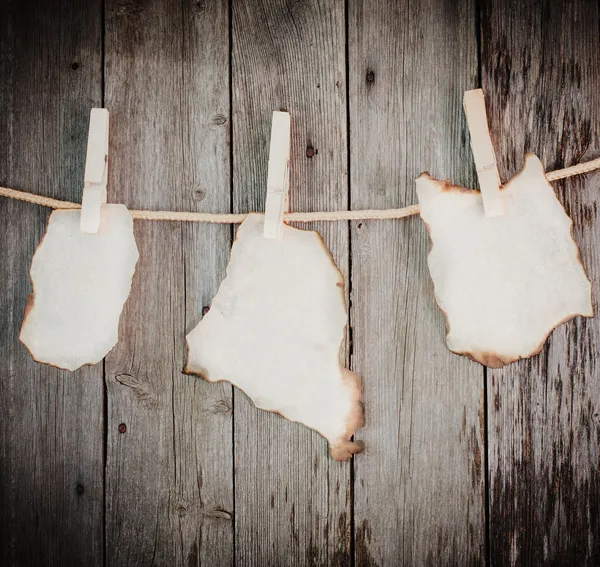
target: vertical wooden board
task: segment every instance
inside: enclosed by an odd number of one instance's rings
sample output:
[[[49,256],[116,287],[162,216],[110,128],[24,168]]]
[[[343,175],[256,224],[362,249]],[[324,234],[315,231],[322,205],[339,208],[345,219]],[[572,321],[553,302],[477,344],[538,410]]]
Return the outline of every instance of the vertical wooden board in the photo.
[[[236,212],[264,211],[271,119],[273,110],[287,109],[291,114],[292,128],[290,199],[291,210],[333,210],[347,208],[347,165],[344,3],[314,0],[292,3],[281,1],[237,1],[233,2],[233,49],[232,66],[233,110],[234,208]],[[236,533],[236,557],[238,565],[345,565],[350,563],[350,465],[334,462],[328,454],[327,442],[314,431],[273,414],[258,410],[242,392],[235,390],[234,418]],[[300,227],[317,230],[322,234],[346,280],[348,276],[348,227],[344,222]]]
[[[231,207],[230,154],[229,2],[225,0],[207,3],[188,0],[183,5],[183,149],[184,167],[180,181],[183,191],[183,210],[229,213]],[[177,440],[183,447],[179,452],[177,477],[186,482],[184,494],[194,491],[197,481],[201,486],[202,508],[196,565],[233,565],[233,491],[232,386],[227,383],[210,384],[197,377],[182,375],[174,378],[175,412],[185,417],[178,421]],[[185,223],[183,227],[183,259],[185,275],[186,334],[198,324],[224,276],[231,243],[231,226]],[[199,526],[189,523],[189,530],[197,530]],[[189,474],[197,467],[196,474]]]
[[[365,453],[355,458],[354,506],[355,510],[356,565],[460,565],[484,563],[485,532],[483,367],[446,350],[444,319],[436,304],[427,267],[428,237],[419,217],[396,221],[352,221],[352,290],[353,368],[362,378],[367,424],[356,437],[365,442]],[[417,203],[414,179],[425,169],[435,176],[473,187],[474,177],[461,101],[464,89],[477,87],[477,55],[475,15],[472,3],[429,0],[418,3],[378,2],[349,2],[349,45],[351,202],[353,209],[371,208],[386,209]]]
[[[194,227],[168,222],[137,222],[135,228],[140,255],[131,295],[122,320],[120,344],[107,360],[108,408],[107,487],[106,502],[107,562],[113,565],[163,564],[174,565],[230,565],[233,559],[232,419],[227,408],[232,389],[222,385],[212,385],[182,373],[186,355],[185,334],[198,320],[205,298],[216,289],[216,277],[222,270],[230,242],[228,228]],[[229,102],[228,57],[229,40],[227,3],[163,2],[157,1],[138,3],[107,2],[106,11],[106,104],[112,115],[112,156],[110,184],[116,199],[136,208],[179,210],[228,210],[230,200],[227,119]]]
[[[49,211],[38,206],[0,199],[0,275],[3,283],[0,295],[0,348],[3,355],[0,361],[0,553],[3,565],[102,565],[103,444],[103,373],[101,364],[71,373],[33,362],[18,337],[30,287],[29,272],[32,255],[44,231]],[[55,4],[31,1],[3,5],[0,29],[0,184],[54,197],[80,200],[90,107],[101,105],[101,7],[100,2]]]
[[[555,330],[539,356],[488,373],[491,562],[495,565],[545,564],[600,565],[600,479],[598,458],[600,447],[600,391],[598,357],[600,338],[600,325],[597,314],[593,319],[577,318]],[[598,3],[578,0],[566,2],[509,2],[485,3],[482,10],[483,82],[502,179],[507,180],[522,167],[525,152],[536,152],[549,171],[583,161],[599,148],[600,100],[598,19]],[[599,176],[595,174],[553,183],[558,196],[574,222],[573,231],[592,285],[594,308],[598,311],[600,251],[600,221],[597,216]]]

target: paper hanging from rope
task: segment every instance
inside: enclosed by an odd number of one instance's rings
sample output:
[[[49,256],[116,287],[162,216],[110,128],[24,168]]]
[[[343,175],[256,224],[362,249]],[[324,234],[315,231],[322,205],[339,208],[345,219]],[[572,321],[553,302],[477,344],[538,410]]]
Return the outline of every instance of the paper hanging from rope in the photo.
[[[46,232],[34,255],[30,272],[33,289],[26,311],[20,338],[36,361],[73,371],[83,365],[97,363],[114,347],[118,338],[118,322],[124,304],[129,294],[138,254],[133,232],[133,218],[124,205],[102,205],[99,230],[95,235],[80,231],[80,211],[54,211],[50,217]]]
[[[539,353],[547,337],[555,327],[577,315],[592,317],[591,285],[582,266],[580,253],[571,233],[572,222],[557,199],[553,189],[546,179],[542,164],[536,156],[529,154],[522,171],[501,189],[505,215],[497,218],[485,218],[480,192],[450,185],[423,174],[416,181],[421,216],[427,227],[432,243],[428,262],[437,301],[447,320],[447,344],[451,351],[462,354],[490,367],[498,367]]]
[[[187,337],[188,353],[186,372],[197,374],[209,381],[226,380],[245,391],[259,408],[278,413],[292,421],[298,421],[317,431],[329,441],[331,455],[338,460],[345,460],[360,450],[360,445],[349,440],[356,430],[363,425],[363,417],[358,376],[340,366],[340,351],[347,319],[343,289],[343,279],[318,233],[282,225],[280,239],[268,239],[263,237],[264,215],[251,214],[238,229],[226,275],[207,314]]]

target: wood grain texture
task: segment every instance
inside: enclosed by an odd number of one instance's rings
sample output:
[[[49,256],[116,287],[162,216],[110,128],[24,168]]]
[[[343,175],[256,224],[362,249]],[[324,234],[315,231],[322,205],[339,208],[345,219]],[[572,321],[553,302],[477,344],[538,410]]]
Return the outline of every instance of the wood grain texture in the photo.
[[[418,217],[395,222],[352,221],[352,288],[353,368],[363,379],[367,424],[356,437],[364,441],[367,451],[355,459],[354,503],[356,532],[356,565],[478,565],[484,563],[485,519],[484,491],[483,370],[479,365],[450,353],[445,346],[444,319],[436,304],[426,262],[430,242]],[[475,14],[472,3],[429,0],[415,3],[379,2],[349,2],[349,45],[351,202],[353,209],[401,207],[416,202],[414,179],[426,169],[434,176],[473,186],[474,178],[461,102],[464,89],[477,87],[477,55]]]
[[[229,213],[231,206],[230,156],[229,11],[229,1],[203,2],[188,0],[183,3],[182,143],[184,166],[180,183],[183,189],[182,210]],[[198,545],[195,562],[193,553],[185,565],[227,566],[233,564],[234,542],[232,386],[228,383],[209,384],[200,378],[184,375],[175,375],[173,387],[175,414],[181,416],[176,433],[178,450],[177,471],[182,496],[186,501],[200,483],[201,512],[187,523],[190,539],[197,533]],[[232,227],[183,222],[183,258],[185,277],[186,334],[197,325],[224,277],[231,244]]]
[[[28,276],[32,255],[44,231],[49,210],[5,199],[0,202],[0,275],[3,283],[0,298],[0,348],[3,355],[0,363],[0,562],[4,565],[102,565],[103,471],[103,377],[101,364],[71,373],[34,363],[18,338],[27,298],[31,288]],[[26,189],[55,198],[75,200],[81,197],[90,106],[101,104],[101,2],[63,2],[61,6],[43,2],[29,1],[3,5],[0,26],[0,179],[2,184]]]
[[[600,339],[600,323],[597,315],[592,319],[578,318],[556,329],[539,356],[488,373],[491,564],[496,565],[600,565],[600,480],[599,465],[600,439],[600,391],[598,359]],[[600,109],[598,4],[590,1],[532,2],[484,2],[482,11],[483,87],[487,96],[490,121],[502,178],[506,180],[521,168],[525,151],[536,153],[549,171],[593,157],[599,146]],[[599,176],[595,174],[552,183],[574,224],[573,230],[592,284],[594,309],[598,312],[600,261],[600,220],[597,216]]]
[[[556,329],[539,357],[487,373],[487,400],[482,367],[446,351],[443,318],[435,302],[426,263],[428,240],[420,219],[314,224],[328,244],[345,277],[352,332],[345,358],[362,378],[367,425],[356,435],[366,449],[349,464],[335,463],[318,433],[257,409],[241,391],[183,374],[186,334],[198,323],[225,274],[232,227],[137,221],[134,226],[141,257],[121,323],[120,340],[104,364],[69,373],[34,363],[17,337],[30,287],[27,275],[49,211],[3,198],[0,202],[0,352],[0,565],[482,565],[486,558],[484,410],[487,403],[489,446],[489,565],[600,565],[600,448],[600,319],[577,319]],[[138,208],[229,212],[264,210],[271,111],[284,108],[292,113],[291,210],[322,210],[396,207],[415,203],[414,178],[422,171],[469,186],[476,184],[462,104],[463,90],[478,87],[477,37],[480,33],[482,82],[502,179],[519,171],[526,151],[536,152],[549,171],[600,155],[599,5],[589,0],[333,1],[317,0],[108,0],[51,2],[2,0],[0,4],[0,184],[75,202],[81,198],[89,109],[104,102],[111,113],[109,200]],[[600,173],[553,183],[574,224],[574,233],[592,283],[595,310],[600,308],[600,228],[597,214]]]
[[[347,165],[344,3],[315,0],[300,2],[246,0],[233,2],[233,33],[232,74],[233,100],[234,212],[264,211],[271,118],[273,110],[287,109],[291,114],[292,128],[290,210],[333,210],[348,207]],[[314,431],[273,414],[258,410],[244,394],[235,390],[234,418],[235,438],[236,552],[237,565],[348,565],[350,561],[350,465],[332,461],[328,453],[327,442]],[[336,262],[348,282],[348,229],[345,223],[322,223],[301,228],[319,230],[333,254]]]
[[[199,320],[205,298],[214,292],[229,249],[230,240],[228,227],[185,227],[177,223],[138,222],[134,225],[140,256],[130,298],[121,321],[121,341],[105,362],[108,394],[106,513],[107,563],[111,565],[230,565],[233,558],[232,422],[230,409],[231,388],[182,374],[186,354],[185,333]],[[180,210],[228,210],[230,199],[228,145],[228,56],[229,42],[227,2],[203,3],[154,1],[127,3],[108,1],[106,7],[106,105],[112,115],[110,195],[132,207]]]

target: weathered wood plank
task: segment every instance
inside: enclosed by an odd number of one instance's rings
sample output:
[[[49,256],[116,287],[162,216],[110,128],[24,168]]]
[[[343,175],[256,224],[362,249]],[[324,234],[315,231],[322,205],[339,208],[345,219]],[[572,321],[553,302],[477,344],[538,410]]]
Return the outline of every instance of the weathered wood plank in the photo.
[[[290,200],[291,210],[329,210],[347,207],[347,166],[344,3],[313,0],[297,3],[247,0],[233,2],[233,96],[234,208],[236,212],[264,210],[269,142],[272,111],[285,108],[292,114],[292,144]],[[350,466],[334,462],[328,454],[327,443],[316,433],[301,425],[291,423],[276,415],[258,410],[244,394],[235,389],[234,419],[235,447],[236,557],[238,565],[344,565],[350,563]],[[348,226],[341,223],[301,228],[315,228],[322,234],[346,280],[348,273]]]
[[[10,565],[102,565],[103,443],[103,364],[71,373],[35,363],[18,339],[27,297],[31,289],[28,276],[32,255],[43,233],[49,210],[4,199],[0,201],[0,274],[3,283],[0,298],[0,350],[0,563]],[[0,183],[46,195],[75,201],[81,198],[90,106],[101,104],[101,2],[65,2],[61,5],[39,1],[3,3],[0,25]]]
[[[579,318],[557,328],[538,357],[488,373],[491,558],[493,565],[600,565],[600,479],[598,456],[600,452],[600,390],[598,360],[600,337],[600,323],[597,315],[592,319]],[[506,180],[521,168],[525,152],[534,151],[549,170],[579,162],[599,147],[600,129],[600,41],[598,35],[599,5],[585,0],[482,3],[483,80],[502,179]],[[592,281],[594,306],[597,313],[600,275],[600,220],[597,216],[599,176],[578,177],[552,184],[574,222],[574,237],[579,244],[585,266]]]
[[[106,362],[108,393],[108,426],[106,508],[107,562],[111,565],[231,565],[233,560],[233,481],[231,388],[181,374],[185,361],[185,333],[197,323],[208,297],[214,293],[229,252],[230,228],[148,222],[135,224],[140,257],[132,291],[122,320],[121,340]],[[228,142],[229,86],[228,74],[229,38],[227,2],[155,1],[136,3],[108,2],[106,8],[106,105],[112,113],[112,166],[110,180],[113,196],[131,206],[157,209],[229,211],[230,200]]]
[[[352,222],[352,287],[353,369],[362,376],[367,424],[357,437],[365,442],[366,452],[355,459],[356,565],[463,565],[484,563],[485,520],[484,516],[483,371],[480,366],[450,353],[446,348],[443,316],[436,305],[426,263],[429,242],[421,221],[416,217],[396,222]],[[473,172],[461,102],[464,89],[477,87],[477,51],[473,3],[430,0],[419,2],[349,2],[350,131],[351,197],[352,209],[401,207],[416,202],[414,179],[425,170],[438,177],[473,186]]]
[[[196,0],[186,0],[183,10],[183,154],[185,166],[181,180],[184,192],[183,211],[231,212],[230,164],[229,2],[225,0],[201,3]],[[197,480],[201,481],[202,513],[187,524],[191,537],[198,531],[198,548],[196,564],[189,559],[188,565],[232,565],[234,560],[233,499],[233,453],[232,386],[227,383],[210,384],[199,378],[177,374],[174,381],[175,413],[183,417],[177,423],[178,471],[183,499],[195,491]],[[191,223],[185,223],[183,229],[186,312],[185,333],[191,331],[198,323],[223,279],[231,245],[231,227]],[[198,478],[192,472],[196,469]]]

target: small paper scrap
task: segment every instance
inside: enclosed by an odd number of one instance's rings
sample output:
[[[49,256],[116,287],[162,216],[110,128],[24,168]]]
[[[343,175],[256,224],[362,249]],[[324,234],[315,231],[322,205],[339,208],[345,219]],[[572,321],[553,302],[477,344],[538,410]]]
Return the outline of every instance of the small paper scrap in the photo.
[[[130,291],[132,278],[139,255],[134,237],[132,216],[123,204],[102,205],[100,227],[97,234],[85,234],[80,229],[80,211],[55,211],[51,214],[46,232],[34,255],[30,273],[33,290],[27,306],[20,338],[36,361],[72,371],[84,365],[98,363],[117,344],[119,316]]]
[[[591,286],[583,267],[580,254],[571,232],[572,222],[557,199],[538,157],[528,154],[522,171],[503,187],[501,192],[505,215],[497,218],[485,218],[480,192],[440,182],[423,173],[417,180],[417,191],[422,219],[426,224],[432,243],[428,261],[437,301],[447,320],[447,345],[452,352],[466,355],[482,364],[495,368],[539,353],[550,332],[558,325],[578,315],[592,317]]]
[[[188,357],[186,372],[200,375],[208,381],[226,380],[245,391],[260,409],[278,413],[289,420],[300,422],[317,431],[329,441],[331,455],[338,460],[346,460],[362,446],[350,440],[356,429],[363,425],[363,417],[359,381],[356,375],[341,367],[339,354],[347,319],[343,290],[343,279],[318,233],[300,230],[284,225],[280,239],[267,239],[263,237],[264,215],[251,214],[238,229],[225,279],[222,283],[208,313],[187,337]]]

